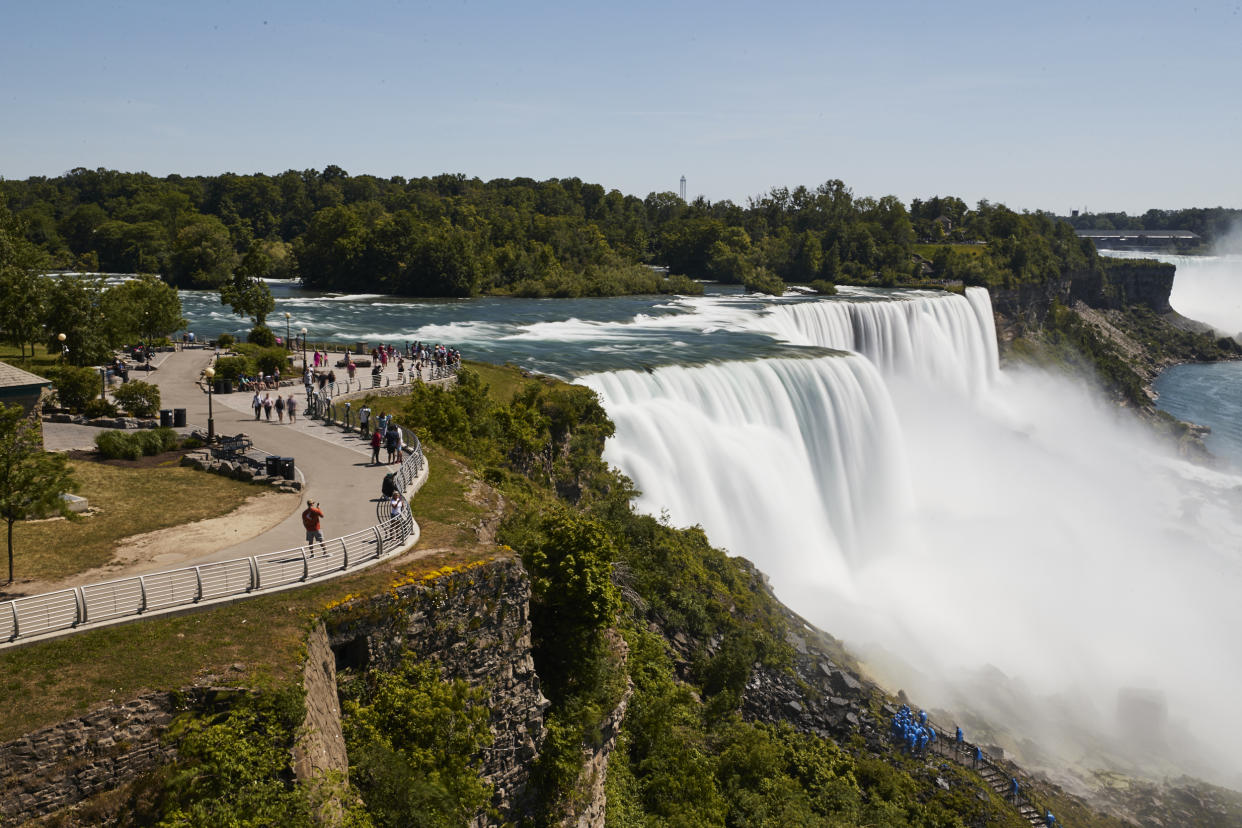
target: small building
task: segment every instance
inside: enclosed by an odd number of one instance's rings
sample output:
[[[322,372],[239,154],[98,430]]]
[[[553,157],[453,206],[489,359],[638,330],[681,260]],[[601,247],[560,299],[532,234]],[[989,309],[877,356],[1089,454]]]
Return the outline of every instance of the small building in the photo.
[[[52,384],[51,380],[46,379],[4,362],[0,362],[0,403],[7,405],[20,404],[27,415],[34,411]]]

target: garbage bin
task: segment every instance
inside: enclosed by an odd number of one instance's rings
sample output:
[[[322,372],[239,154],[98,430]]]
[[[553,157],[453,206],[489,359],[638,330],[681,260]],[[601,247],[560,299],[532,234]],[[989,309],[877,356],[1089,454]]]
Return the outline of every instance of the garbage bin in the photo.
[[[225,380],[222,378],[218,378],[214,380],[213,387],[213,392],[216,394],[220,394],[224,393],[224,388]]]
[[[280,474],[287,480],[294,480],[294,458],[290,457],[282,457],[280,460]]]
[[[232,379],[226,379],[222,381],[224,382],[222,393],[233,393],[234,389]]]
[[[365,356],[369,354],[368,344],[365,342],[359,342],[355,344],[354,355],[357,356]]]
[[[173,418],[172,410],[166,409],[159,410],[160,427],[165,428],[172,428]]]
[[[265,473],[270,477],[274,477],[281,474],[281,457],[274,455],[265,457]]]
[[[183,428],[187,426],[187,412],[185,408],[177,408],[173,410],[173,426],[179,428]]]

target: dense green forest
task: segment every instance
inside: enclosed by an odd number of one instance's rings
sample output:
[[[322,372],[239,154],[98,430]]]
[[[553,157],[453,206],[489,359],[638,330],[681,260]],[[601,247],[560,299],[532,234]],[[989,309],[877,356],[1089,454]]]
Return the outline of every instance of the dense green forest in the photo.
[[[972,209],[956,197],[937,197],[904,204],[894,196],[858,197],[838,179],[815,187],[777,188],[740,206],[729,201],[687,203],[672,193],[653,193],[642,199],[575,179],[499,179],[486,182],[456,174],[414,179],[352,176],[334,165],[324,169],[271,175],[167,176],[79,168],[59,177],[0,182],[0,205],[20,239],[39,253],[43,268],[159,274],[178,287],[218,288],[235,277],[299,278],[309,288],[425,296],[470,296],[482,293],[536,296],[568,296],[699,291],[694,279],[710,279],[777,293],[787,283],[817,284],[824,291],[839,283],[886,286],[954,282],[998,286],[1035,281],[1094,264],[1094,247],[1078,240],[1070,226],[1046,214],[1018,213],[985,200]]]

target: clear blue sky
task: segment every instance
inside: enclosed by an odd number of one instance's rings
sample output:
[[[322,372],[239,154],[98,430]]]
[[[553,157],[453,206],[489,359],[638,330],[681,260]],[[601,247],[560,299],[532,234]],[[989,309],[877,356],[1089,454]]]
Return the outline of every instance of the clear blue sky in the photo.
[[[419,176],[458,171],[472,177],[578,177],[629,194],[676,190],[684,173],[690,195],[742,202],[775,186],[813,185],[839,177],[859,195],[917,197],[947,194],[1002,202],[1019,209],[1141,211],[1151,207],[1242,206],[1242,0],[1165,2],[806,2],[358,2],[0,2],[0,177],[55,176],[80,165],[164,174],[272,173],[337,164],[352,174]]]

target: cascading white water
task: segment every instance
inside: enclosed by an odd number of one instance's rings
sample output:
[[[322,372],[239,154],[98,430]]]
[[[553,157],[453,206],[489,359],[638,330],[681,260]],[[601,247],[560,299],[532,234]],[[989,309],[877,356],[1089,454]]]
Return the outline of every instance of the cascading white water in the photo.
[[[779,597],[810,619],[862,648],[923,698],[984,712],[1040,747],[1132,757],[1124,728],[1113,729],[1119,691],[1134,685],[1165,699],[1169,717],[1150,724],[1152,736],[1177,768],[1221,777],[1219,770],[1193,764],[1194,739],[1236,762],[1242,729],[1205,712],[1228,704],[1242,671],[1223,635],[1242,626],[1242,562],[1234,549],[1242,529],[1235,514],[1242,479],[1201,470],[1180,461],[1084,388],[1041,374],[997,374],[990,304],[985,292],[971,290],[966,297],[779,304],[757,312],[748,326],[801,344],[858,348],[865,356],[764,360],[593,375],[582,380],[597,391],[618,428],[605,453],[643,491],[638,507],[681,524],[701,524],[714,542],[750,559],[771,577]],[[962,690],[985,665],[998,668],[1015,683],[993,680]],[[1143,758],[1155,756],[1150,739],[1143,742]]]
[[[907,513],[910,499],[900,435],[888,393],[873,366],[861,357],[843,355],[805,359],[773,359],[590,375],[579,380],[598,392],[618,430],[605,457],[632,477],[640,492],[639,507],[666,513],[679,525],[702,523],[716,543],[739,554],[752,555],[761,548],[776,574],[802,571],[802,583],[790,582],[790,588],[841,583],[853,553],[893,545],[892,530],[903,522],[886,518]]]
[[[938,383],[946,383],[961,391],[978,392],[994,379],[997,369],[998,355],[990,298],[983,288],[968,288],[965,297],[949,294],[905,295],[895,301],[890,293],[879,299],[872,294],[850,294],[851,301],[827,301],[775,306],[753,324],[756,328],[768,330],[791,343],[860,352],[887,374],[917,375]]]

